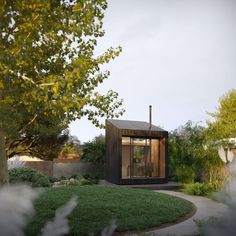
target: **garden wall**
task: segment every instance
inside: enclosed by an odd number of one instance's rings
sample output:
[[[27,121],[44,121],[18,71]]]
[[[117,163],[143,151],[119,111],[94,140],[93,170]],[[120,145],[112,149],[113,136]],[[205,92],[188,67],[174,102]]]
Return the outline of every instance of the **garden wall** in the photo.
[[[25,162],[24,166],[27,167],[35,169],[47,176],[50,177],[54,176],[53,175],[53,162],[51,161],[25,161]]]
[[[59,178],[62,176],[69,177],[72,175],[87,175],[98,176],[101,178],[103,178],[103,174],[104,170],[103,169],[103,165],[93,164],[94,163],[83,162],[79,160],[74,159],[70,160],[55,159],[53,162],[53,176],[57,178]]]
[[[77,175],[81,176],[85,175],[89,175],[94,177],[97,176],[102,179],[104,176],[104,166],[101,164],[96,164],[92,163],[84,162],[78,159],[55,159],[52,161],[26,161],[24,166],[29,167],[35,169],[46,175],[46,176],[59,178],[62,176],[66,177],[70,177],[72,175]]]

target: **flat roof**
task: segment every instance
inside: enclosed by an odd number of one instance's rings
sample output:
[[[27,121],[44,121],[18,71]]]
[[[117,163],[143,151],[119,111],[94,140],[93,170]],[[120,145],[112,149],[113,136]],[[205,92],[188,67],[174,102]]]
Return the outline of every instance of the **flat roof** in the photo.
[[[122,120],[108,119],[106,120],[115,126],[120,129],[135,130],[143,130],[148,131],[149,129],[149,124],[148,122],[140,121]],[[160,128],[160,127],[153,125],[151,127],[152,132],[153,131],[163,131],[168,132],[165,130]]]

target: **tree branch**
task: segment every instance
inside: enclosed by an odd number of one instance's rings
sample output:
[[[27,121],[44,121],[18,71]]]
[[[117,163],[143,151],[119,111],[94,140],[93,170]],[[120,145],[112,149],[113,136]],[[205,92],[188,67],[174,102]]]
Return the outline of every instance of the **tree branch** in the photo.
[[[36,114],[33,118],[33,119],[28,122],[19,132],[19,134],[22,134],[28,126],[32,124],[34,122],[38,115]]]

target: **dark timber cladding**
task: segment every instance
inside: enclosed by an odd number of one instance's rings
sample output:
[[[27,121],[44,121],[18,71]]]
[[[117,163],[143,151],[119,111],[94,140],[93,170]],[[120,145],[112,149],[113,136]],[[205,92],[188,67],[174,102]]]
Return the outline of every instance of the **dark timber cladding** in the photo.
[[[168,174],[167,161],[168,132],[154,125],[150,126],[148,122],[137,121],[117,120],[110,119],[106,121],[106,150],[105,173],[106,180],[112,183],[119,184],[151,184],[166,183]]]

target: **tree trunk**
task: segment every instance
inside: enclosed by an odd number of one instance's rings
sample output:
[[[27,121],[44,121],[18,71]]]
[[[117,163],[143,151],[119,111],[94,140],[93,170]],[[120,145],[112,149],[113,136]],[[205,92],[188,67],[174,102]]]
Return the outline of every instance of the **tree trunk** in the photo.
[[[7,163],[7,159],[5,149],[5,138],[4,134],[0,131],[0,185],[7,184],[9,183],[8,168]]]

